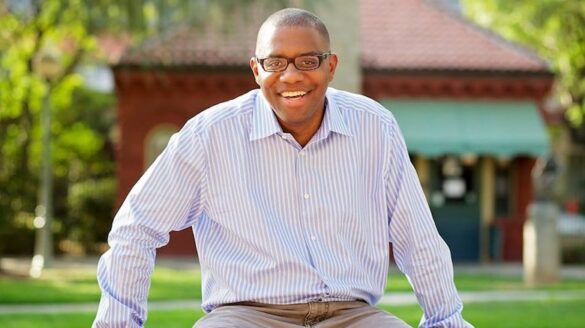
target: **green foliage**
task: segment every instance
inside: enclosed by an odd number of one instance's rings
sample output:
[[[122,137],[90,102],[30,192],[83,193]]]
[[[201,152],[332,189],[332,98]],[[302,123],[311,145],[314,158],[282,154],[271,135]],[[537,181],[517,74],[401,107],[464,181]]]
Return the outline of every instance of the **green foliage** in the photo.
[[[57,243],[66,239],[78,243],[87,250],[93,248],[92,243],[105,240],[105,232],[111,221],[115,192],[112,136],[115,116],[113,95],[101,94],[84,89],[82,79],[77,72],[80,65],[105,64],[104,54],[98,46],[98,38],[103,35],[122,35],[134,42],[138,42],[148,36],[162,33],[180,24],[229,24],[233,15],[242,15],[242,10],[251,11],[260,6],[281,7],[294,3],[306,4],[310,1],[230,0],[212,1],[162,0],[98,0],[94,1],[76,0],[0,0],[0,152],[0,255],[14,252],[31,254],[34,235],[32,224],[37,200],[42,151],[40,116],[45,107],[49,108],[52,118],[51,130],[52,142],[54,227]],[[52,74],[42,73],[41,64],[53,62],[57,68]]]
[[[71,222],[65,222],[67,229],[64,234],[67,237],[80,243],[83,249],[92,251],[97,254],[99,250],[94,247],[97,243],[106,241],[108,232],[111,226],[111,219],[113,215],[115,201],[116,181],[113,177],[94,180],[86,180],[73,184],[70,188],[68,199],[68,204]]]
[[[115,199],[115,187],[113,149],[109,135],[114,122],[114,99],[112,94],[102,94],[75,85],[69,93],[68,101],[52,101],[53,122],[52,157],[53,164],[55,219],[54,231],[58,240],[67,239],[78,242],[87,250],[91,250],[95,242],[104,242],[110,225]],[[25,176],[17,173],[25,171],[16,165],[16,161],[7,161],[3,164],[0,184],[4,186],[0,203],[4,207],[1,211],[3,229],[0,239],[0,254],[12,254],[32,251],[34,234],[32,228],[33,213],[36,202],[36,186],[40,169],[42,149],[39,125],[35,124],[28,133],[15,126],[9,127],[3,149],[4,158],[17,158],[22,152],[17,139],[29,137],[27,169]],[[24,190],[29,192],[17,195],[17,190]],[[54,91],[53,98],[57,98],[60,92]]]
[[[41,132],[39,127],[40,113],[45,103],[50,109],[53,116],[58,117],[60,112],[69,110],[71,106],[72,92],[80,87],[82,79],[73,72],[85,53],[93,49],[93,39],[84,27],[84,15],[74,13],[79,9],[80,1],[31,1],[29,5],[12,1],[3,3],[0,10],[0,147],[2,154],[0,165],[0,227],[7,238],[1,238],[0,252],[6,253],[19,252],[29,252],[32,247],[32,222],[37,196],[38,175],[41,159]],[[38,69],[42,53],[50,53],[56,56],[60,68],[50,80],[41,75]],[[52,129],[53,134],[66,129],[64,136],[71,138],[71,133],[80,133],[80,129],[71,130],[59,120],[53,120]],[[52,144],[54,157],[69,151],[60,138],[55,138]],[[66,192],[67,181],[56,179],[55,186]],[[57,215],[62,216],[66,215],[56,203]],[[75,144],[76,149],[84,149],[86,145]],[[89,150],[96,152],[96,146]],[[60,161],[69,162],[69,158]]]
[[[494,30],[505,37],[535,49],[539,55],[548,60],[557,76],[558,83],[557,90],[558,96],[562,105],[567,108],[567,117],[574,126],[584,125],[585,109],[585,2],[581,0],[541,0],[537,1],[527,0],[510,1],[506,0],[462,0],[467,15],[479,24]]]

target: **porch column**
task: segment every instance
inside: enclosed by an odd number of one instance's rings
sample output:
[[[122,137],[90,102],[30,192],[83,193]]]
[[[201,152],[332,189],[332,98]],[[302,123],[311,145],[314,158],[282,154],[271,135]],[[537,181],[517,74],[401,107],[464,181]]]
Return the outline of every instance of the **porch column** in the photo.
[[[495,167],[494,158],[487,156],[481,158],[481,179],[480,184],[481,188],[480,193],[480,238],[479,242],[480,256],[480,261],[483,263],[489,262],[490,254],[490,227],[494,220],[495,206]]]
[[[362,73],[360,59],[360,29],[356,28],[360,25],[360,2],[356,0],[337,0],[334,7],[329,1],[310,2],[313,7],[308,8],[313,11],[322,19],[329,31],[331,39],[331,50],[338,55],[340,63],[337,67],[335,77],[330,86],[339,89],[358,93],[362,93]]]
[[[415,155],[414,165],[416,170],[424,193],[428,202],[430,198],[430,166],[428,158],[424,156],[420,155]]]

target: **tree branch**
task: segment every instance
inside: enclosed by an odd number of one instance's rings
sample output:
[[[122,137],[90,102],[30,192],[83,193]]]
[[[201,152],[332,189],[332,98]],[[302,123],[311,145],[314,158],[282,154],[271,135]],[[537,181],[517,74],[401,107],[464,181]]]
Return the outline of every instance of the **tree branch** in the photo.
[[[49,81],[49,85],[50,89],[62,82],[68,75],[72,74],[77,66],[78,66],[86,52],[87,51],[83,48],[79,48],[75,54],[74,55],[72,59],[62,71],[55,79]]]

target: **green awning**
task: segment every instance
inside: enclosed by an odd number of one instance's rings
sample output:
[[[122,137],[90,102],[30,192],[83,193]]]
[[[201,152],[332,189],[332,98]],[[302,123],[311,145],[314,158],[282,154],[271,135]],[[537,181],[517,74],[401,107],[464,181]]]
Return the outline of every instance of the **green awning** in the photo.
[[[548,136],[535,103],[531,102],[491,101],[454,101],[388,99],[380,102],[393,113],[399,124],[410,152],[422,154],[429,156],[437,156],[445,154],[475,154],[479,155],[488,154],[498,156],[531,155],[536,156],[545,154],[548,150]]]

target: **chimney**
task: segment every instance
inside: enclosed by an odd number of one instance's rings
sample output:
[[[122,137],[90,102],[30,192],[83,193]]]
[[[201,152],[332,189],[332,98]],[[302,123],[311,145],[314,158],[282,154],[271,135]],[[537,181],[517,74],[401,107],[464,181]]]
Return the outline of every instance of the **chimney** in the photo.
[[[312,9],[316,15],[321,18],[329,30],[331,41],[331,50],[339,56],[339,63],[333,80],[331,86],[335,88],[357,93],[362,93],[361,65],[360,58],[361,54],[360,33],[360,0],[337,0],[334,7],[329,1],[324,1],[314,2]]]

